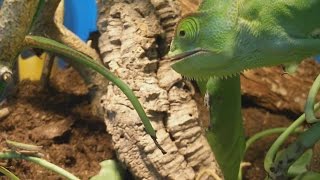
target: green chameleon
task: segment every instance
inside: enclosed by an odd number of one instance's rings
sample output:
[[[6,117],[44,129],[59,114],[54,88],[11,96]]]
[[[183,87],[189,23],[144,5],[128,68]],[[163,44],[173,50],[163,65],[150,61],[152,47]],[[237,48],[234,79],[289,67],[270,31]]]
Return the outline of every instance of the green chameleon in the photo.
[[[171,66],[174,70],[186,77],[197,80],[207,80],[211,77],[227,77],[238,74],[244,70],[249,69],[267,66],[272,66],[282,64],[288,66],[297,64],[304,59],[316,55],[320,52],[320,14],[320,0],[209,0],[204,0],[201,4],[197,12],[184,17],[177,26],[176,33],[170,49],[170,56],[173,56],[172,60],[180,60]]]
[[[209,94],[211,126],[207,135],[208,140],[216,156],[218,162],[226,179],[235,179],[243,156],[243,145],[244,141],[242,121],[240,109],[241,105],[240,83],[239,74],[245,70],[268,66],[283,65],[288,72],[293,72],[303,59],[314,56],[320,53],[320,0],[203,0],[197,12],[185,16],[177,25],[175,35],[171,45],[168,60],[173,61],[172,69],[189,79],[196,80],[201,91]]]

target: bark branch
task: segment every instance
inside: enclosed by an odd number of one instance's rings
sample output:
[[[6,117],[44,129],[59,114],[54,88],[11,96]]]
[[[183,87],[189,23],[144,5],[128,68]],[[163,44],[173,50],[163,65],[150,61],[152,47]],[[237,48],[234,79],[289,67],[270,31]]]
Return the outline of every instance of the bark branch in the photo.
[[[319,73],[320,65],[314,61],[310,60],[302,62],[299,67],[296,73],[291,75],[289,74],[284,74],[284,71],[279,67],[265,68],[261,68],[256,70],[252,70],[246,71],[243,75],[241,79],[242,83],[242,91],[245,99],[248,101],[275,112],[287,112],[295,114],[300,114],[304,111],[304,107],[308,93],[310,87],[315,79]]]
[[[11,66],[14,64],[14,60],[22,48],[24,38],[29,31],[32,20],[37,8],[39,0],[5,0],[1,8],[0,15],[0,62],[7,63],[7,65]]]

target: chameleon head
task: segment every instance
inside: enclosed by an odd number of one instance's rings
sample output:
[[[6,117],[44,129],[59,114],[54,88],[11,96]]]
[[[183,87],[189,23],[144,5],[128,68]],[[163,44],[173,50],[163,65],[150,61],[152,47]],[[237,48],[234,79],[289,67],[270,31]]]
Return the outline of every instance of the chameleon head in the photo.
[[[183,18],[178,24],[176,29],[174,38],[171,44],[169,55],[169,59],[175,63],[171,67],[179,73],[188,78],[197,80],[200,79],[207,79],[213,76],[225,76],[230,75],[226,70],[232,60],[232,45],[231,40],[234,40],[233,26],[226,17],[217,15],[208,15],[213,12],[199,12],[197,13],[191,14]]]

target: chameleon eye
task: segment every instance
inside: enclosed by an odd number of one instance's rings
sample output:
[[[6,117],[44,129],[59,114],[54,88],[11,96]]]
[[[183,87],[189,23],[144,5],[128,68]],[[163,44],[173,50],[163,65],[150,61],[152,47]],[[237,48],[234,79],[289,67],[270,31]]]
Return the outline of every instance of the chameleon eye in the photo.
[[[185,37],[186,33],[185,30],[180,30],[179,35],[181,37]]]
[[[197,38],[199,31],[199,25],[197,20],[193,17],[186,17],[180,22],[177,29],[177,34],[175,35],[182,39],[185,39],[189,41],[193,41]]]

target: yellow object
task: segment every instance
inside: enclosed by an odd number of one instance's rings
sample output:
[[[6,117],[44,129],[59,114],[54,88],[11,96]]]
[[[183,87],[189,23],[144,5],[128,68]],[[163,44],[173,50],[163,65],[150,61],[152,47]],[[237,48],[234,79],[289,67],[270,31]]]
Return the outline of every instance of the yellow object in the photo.
[[[19,56],[18,62],[19,76],[19,81],[26,80],[36,81],[40,80],[44,64],[44,62],[47,56],[47,53],[44,53],[40,56],[42,57],[39,57],[36,55],[31,56],[25,59],[20,55]]]

